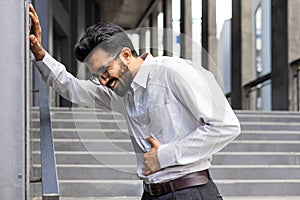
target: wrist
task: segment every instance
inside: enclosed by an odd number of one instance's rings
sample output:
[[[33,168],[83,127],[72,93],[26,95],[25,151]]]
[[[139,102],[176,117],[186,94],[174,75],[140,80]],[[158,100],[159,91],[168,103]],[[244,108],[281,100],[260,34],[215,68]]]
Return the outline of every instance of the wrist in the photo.
[[[45,54],[46,54],[44,50],[43,49],[38,52],[34,54],[36,61],[42,61],[45,56]]]

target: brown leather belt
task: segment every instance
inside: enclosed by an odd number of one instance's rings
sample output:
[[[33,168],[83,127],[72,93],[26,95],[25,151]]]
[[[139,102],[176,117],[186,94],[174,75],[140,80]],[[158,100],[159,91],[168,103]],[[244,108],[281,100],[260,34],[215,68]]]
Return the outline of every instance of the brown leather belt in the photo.
[[[146,184],[144,181],[144,190],[151,194],[153,196],[157,196],[165,194],[179,190],[190,187],[195,186],[203,185],[207,183],[209,178],[209,174],[208,170],[202,170],[204,171],[195,172],[182,177],[177,179],[166,182],[159,183],[153,184]]]

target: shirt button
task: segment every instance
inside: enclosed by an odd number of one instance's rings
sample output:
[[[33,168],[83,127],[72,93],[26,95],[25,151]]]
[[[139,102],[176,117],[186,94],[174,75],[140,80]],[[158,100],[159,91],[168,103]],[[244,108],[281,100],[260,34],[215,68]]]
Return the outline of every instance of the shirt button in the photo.
[[[151,146],[147,144],[146,146],[146,150],[149,151],[151,150]]]

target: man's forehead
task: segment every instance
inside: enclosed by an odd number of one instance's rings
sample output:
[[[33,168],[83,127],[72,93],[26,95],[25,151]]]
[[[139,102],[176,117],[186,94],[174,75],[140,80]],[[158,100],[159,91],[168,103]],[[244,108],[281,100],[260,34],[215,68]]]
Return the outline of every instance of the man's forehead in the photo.
[[[88,56],[86,62],[89,66],[100,65],[102,65],[105,60],[106,60],[108,56],[109,57],[108,53],[106,52],[101,48],[97,48],[93,50]]]

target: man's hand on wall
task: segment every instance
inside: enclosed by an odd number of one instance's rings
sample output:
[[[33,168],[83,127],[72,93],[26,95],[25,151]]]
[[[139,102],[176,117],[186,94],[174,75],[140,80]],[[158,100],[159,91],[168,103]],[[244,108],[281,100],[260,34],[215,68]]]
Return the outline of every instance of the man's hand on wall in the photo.
[[[30,3],[29,8],[29,15],[32,21],[32,24],[30,32],[30,37],[29,35],[30,41],[30,47],[37,61],[39,61],[43,59],[45,55],[45,51],[42,46],[42,32],[38,16],[33,6]]]

